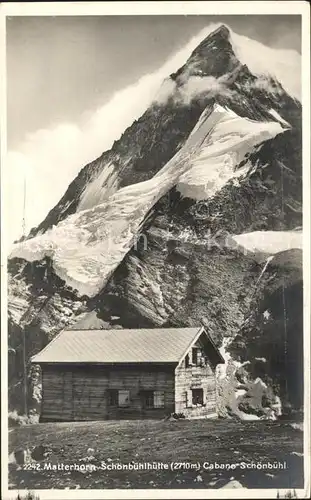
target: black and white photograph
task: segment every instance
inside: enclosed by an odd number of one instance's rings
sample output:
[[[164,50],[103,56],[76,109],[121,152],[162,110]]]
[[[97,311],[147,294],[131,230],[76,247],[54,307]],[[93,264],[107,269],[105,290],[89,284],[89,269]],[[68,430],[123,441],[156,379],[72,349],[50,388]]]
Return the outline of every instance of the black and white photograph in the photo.
[[[247,2],[200,2],[171,2],[112,2],[95,2],[94,11],[86,2],[50,4],[45,12],[42,3],[24,3],[2,7],[4,70],[1,105],[2,339],[2,447],[3,500],[155,498],[307,498],[310,492],[309,391],[310,365],[309,255],[310,249],[309,150],[310,20],[306,2],[253,2],[253,10],[247,10]]]

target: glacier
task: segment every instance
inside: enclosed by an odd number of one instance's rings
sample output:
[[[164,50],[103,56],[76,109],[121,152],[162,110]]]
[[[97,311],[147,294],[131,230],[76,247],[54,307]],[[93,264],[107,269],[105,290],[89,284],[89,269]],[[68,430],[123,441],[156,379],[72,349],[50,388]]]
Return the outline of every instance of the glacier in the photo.
[[[81,203],[88,207],[92,195],[96,195],[97,205],[73,214],[46,232],[14,245],[10,258],[20,258],[31,262],[48,257],[52,259],[54,272],[70,287],[77,291],[78,296],[94,296],[102,289],[115,269],[132,246],[147,213],[158,200],[174,186],[184,195],[195,199],[211,198],[224,187],[229,180],[246,175],[249,168],[248,164],[238,170],[237,167],[247,152],[252,151],[253,147],[285,131],[284,127],[277,121],[258,122],[241,117],[228,108],[216,104],[205,109],[196,125],[182,147],[166,164],[162,169],[149,180],[124,187],[115,192],[114,181],[110,184],[111,191],[104,189],[101,194],[100,187],[109,174],[113,173],[113,166],[107,166],[99,177],[95,179],[82,198]]]
[[[239,169],[235,169],[243,159],[248,152],[256,145],[274,137],[281,131],[279,123],[275,122],[260,122],[242,118],[228,108],[223,112],[223,108],[218,108],[214,111],[216,124],[208,132],[209,136],[205,137],[197,153],[192,159],[189,170],[180,177],[177,188],[183,196],[198,200],[210,198],[226,184],[229,180],[240,176],[247,172],[249,168],[248,164]],[[200,123],[199,128],[202,134],[206,133],[206,129]],[[200,120],[204,123],[205,118],[206,110],[205,110]]]

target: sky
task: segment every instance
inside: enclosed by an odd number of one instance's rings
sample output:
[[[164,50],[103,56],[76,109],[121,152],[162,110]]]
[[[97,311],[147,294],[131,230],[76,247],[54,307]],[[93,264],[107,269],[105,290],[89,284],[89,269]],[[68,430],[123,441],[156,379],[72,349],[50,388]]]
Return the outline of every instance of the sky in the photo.
[[[84,165],[98,156],[112,144],[132,122],[142,114],[155,95],[163,78],[180,67],[200,40],[200,32],[213,23],[226,23],[235,33],[254,39],[272,49],[285,50],[294,59],[301,49],[300,16],[151,16],[13,17],[7,19],[7,136],[8,148],[10,240],[20,237],[22,233],[24,179],[26,179],[26,231],[43,220],[47,213],[58,201],[70,183]]]

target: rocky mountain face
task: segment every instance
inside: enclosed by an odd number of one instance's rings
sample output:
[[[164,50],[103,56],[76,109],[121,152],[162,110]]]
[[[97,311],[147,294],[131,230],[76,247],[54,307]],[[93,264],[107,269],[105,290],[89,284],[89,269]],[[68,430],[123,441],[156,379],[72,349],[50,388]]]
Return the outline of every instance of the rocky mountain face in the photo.
[[[286,415],[294,409],[301,409],[303,405],[303,296],[302,261],[301,251],[294,249],[278,253],[269,263],[256,293],[252,298],[250,308],[237,334],[227,347],[235,361],[236,366],[234,371],[235,379],[233,386],[237,396],[234,401],[234,409],[261,417],[270,413],[277,394],[282,404],[282,414]],[[260,389],[258,394],[252,395],[254,388],[249,385],[249,380],[256,380]],[[226,381],[226,390],[232,391],[230,384]]]
[[[40,350],[64,327],[108,328],[112,327],[192,326],[203,323],[227,356],[225,372],[219,375],[220,410],[224,414],[267,416],[278,398],[284,406],[300,408],[302,403],[302,274],[300,232],[302,220],[301,104],[286,93],[281,84],[269,75],[255,75],[237,58],[232,41],[234,35],[224,25],[201,42],[181,69],[166,79],[154,101],[141,118],[132,124],[110,150],[83,168],[59,202],[37,228],[33,229],[26,240],[15,245],[9,263],[9,357],[10,407],[19,409],[23,387],[23,361]],[[28,374],[37,387],[37,375]]]

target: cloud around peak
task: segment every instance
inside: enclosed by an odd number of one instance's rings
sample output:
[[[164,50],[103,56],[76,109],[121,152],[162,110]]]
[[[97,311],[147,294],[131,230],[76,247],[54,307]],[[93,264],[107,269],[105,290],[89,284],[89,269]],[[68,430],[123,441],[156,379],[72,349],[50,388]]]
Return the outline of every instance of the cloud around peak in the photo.
[[[287,50],[272,48],[245,36],[239,35],[231,31],[231,42],[236,55],[242,64],[246,64],[251,72],[255,75],[260,76],[264,75],[269,76],[279,81],[287,93],[299,101],[301,100],[301,55],[297,52],[293,50]]]

